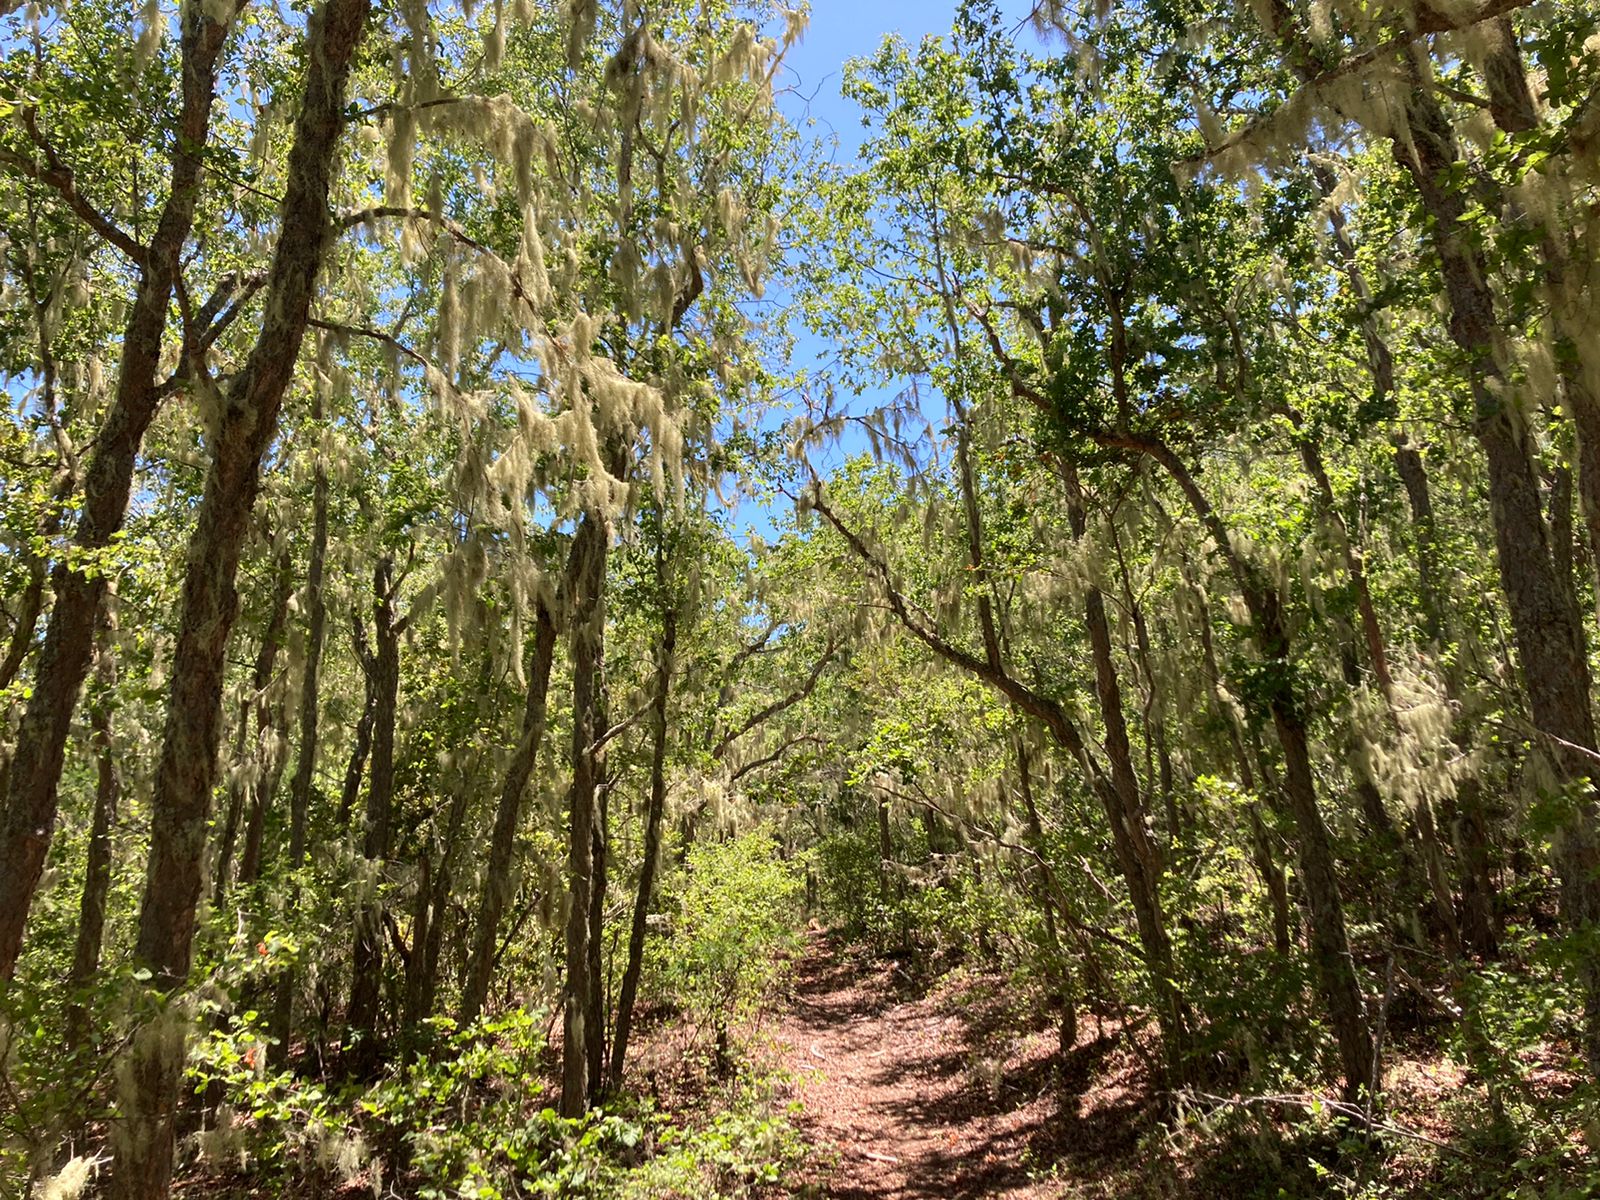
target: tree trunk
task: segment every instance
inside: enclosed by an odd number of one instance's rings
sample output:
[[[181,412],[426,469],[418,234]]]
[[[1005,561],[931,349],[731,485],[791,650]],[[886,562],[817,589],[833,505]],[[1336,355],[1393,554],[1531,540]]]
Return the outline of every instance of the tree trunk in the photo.
[[[1037,880],[1036,892],[1044,926],[1050,997],[1058,1012],[1058,1053],[1064,1056],[1074,1048],[1078,1033],[1078,1014],[1071,966],[1062,950],[1056,922],[1055,908],[1057,885],[1047,857],[1043,826],[1034,797],[1029,755],[1026,743],[1018,738],[1016,750],[1020,794],[1024,802],[1025,826],[1029,845],[1038,859],[1033,874]]]
[[[1283,790],[1295,822],[1301,879],[1310,917],[1310,942],[1313,960],[1340,1052],[1344,1094],[1352,1103],[1359,1100],[1370,1073],[1371,1041],[1366,1024],[1362,996],[1352,957],[1331,842],[1319,809],[1304,715],[1295,694],[1290,663],[1290,645],[1280,597],[1273,586],[1234,549],[1227,529],[1182,461],[1163,441],[1128,435],[1106,441],[1153,457],[1176,482],[1227,564],[1251,617],[1252,635],[1263,662],[1264,707],[1271,718],[1284,758]]]
[[[1560,778],[1580,788],[1553,842],[1564,916],[1575,931],[1588,932],[1600,921],[1600,839],[1597,835],[1590,761],[1596,746],[1585,638],[1558,574],[1540,503],[1538,480],[1525,423],[1512,402],[1503,360],[1505,341],[1496,317],[1488,266],[1462,224],[1468,198],[1448,181],[1461,162],[1454,132],[1430,86],[1413,63],[1406,113],[1411,138],[1393,141],[1394,159],[1411,175],[1429,215],[1449,309],[1449,332],[1468,364],[1475,407],[1474,431],[1484,451],[1499,567],[1534,725],[1546,739],[1543,747]],[[1600,958],[1590,955],[1580,970],[1585,997],[1584,1049],[1591,1074],[1600,1074]]]
[[[372,878],[357,914],[353,953],[351,998],[346,1016],[345,1052],[351,1073],[363,1074],[376,1062],[376,1028],[381,994],[384,924],[384,910],[380,894],[381,876],[390,855],[392,839],[395,735],[399,686],[399,630],[394,611],[393,558],[385,554],[375,566],[373,580],[375,649],[372,657],[373,735],[363,838],[363,854]]]
[[[376,696],[372,657],[365,643],[365,635],[358,614],[352,613],[353,643],[362,666],[364,683],[363,709],[354,732],[350,757],[345,771],[337,820],[338,827],[342,830],[347,829],[356,803],[360,796],[367,760],[372,748],[373,730],[376,717]]]
[[[1139,937],[1157,1009],[1168,1087],[1179,1087],[1186,1081],[1190,1052],[1182,994],[1178,984],[1160,892],[1161,856],[1149,836],[1149,819],[1133,762],[1110,628],[1101,589],[1091,583],[1084,596],[1084,620],[1095,668],[1095,687],[1104,733],[1104,748],[1110,767],[1110,786],[1098,788],[1112,833],[1113,847],[1133,905]],[[1075,540],[1087,535],[1087,510],[1076,472],[1067,467],[1068,517]]]
[[[590,986],[586,1018],[588,1063],[587,1072],[590,1105],[599,1104],[604,1089],[608,1024],[607,1000],[608,982],[604,961],[604,913],[608,884],[609,852],[609,801],[611,782],[604,779],[603,756],[597,755],[596,775],[600,782],[596,792],[596,810],[592,834],[588,948],[588,975]],[[608,723],[608,707],[603,700],[597,707],[601,715],[596,727],[604,732]]]
[[[289,554],[285,550],[278,564],[278,581],[270,617],[252,679],[252,698],[256,712],[257,743],[240,786],[249,796],[248,820],[239,870],[239,883],[246,888],[256,883],[261,867],[266,812],[279,783],[284,759],[286,724],[283,700],[274,684],[275,663],[282,647],[294,583]],[[219,896],[226,882],[225,863],[219,860],[218,888]]]
[[[330,0],[308,19],[305,90],[290,152],[279,237],[269,272],[261,332],[241,372],[227,387],[194,533],[189,544],[169,707],[153,788],[151,839],[135,960],[151,972],[153,992],[168,993],[181,989],[189,972],[210,795],[214,779],[227,639],[237,607],[236,570],[259,482],[261,459],[276,432],[278,413],[298,357],[313,290],[330,232],[328,201],[350,63],[366,24],[369,0]],[[168,1192],[174,1145],[175,1120],[186,1051],[184,1027],[173,1011],[163,1014],[135,1033],[123,1082],[123,1121],[116,1136],[111,1192],[115,1200],[155,1200]]]
[[[677,614],[671,597],[667,595],[663,549],[657,546],[657,580],[663,592],[662,637],[658,653],[652,700],[650,791],[647,806],[641,866],[629,935],[628,954],[620,989],[610,1067],[610,1087],[617,1092],[622,1086],[635,1002],[642,969],[649,914],[660,854],[661,830],[667,791],[666,766],[668,742],[668,709],[677,635]]]
[[[67,1016],[66,1049],[69,1056],[84,1048],[90,1037],[91,1012],[85,998],[99,970],[113,855],[112,834],[122,790],[116,762],[111,723],[117,674],[113,640],[115,627],[107,605],[101,612],[102,635],[97,653],[95,692],[88,705],[97,766],[97,784],[73,960],[67,987],[71,1000]]]
[[[511,895],[512,872],[523,801],[536,764],[547,721],[547,699],[557,633],[553,613],[541,600],[536,606],[535,626],[521,736],[502,781],[489,850],[486,873],[472,941],[470,963],[461,1001],[460,1025],[470,1025],[481,1013],[489,990],[500,923]]]
[[[563,999],[563,1022],[561,1116],[572,1118],[583,1116],[589,1104],[589,1017],[593,1007],[593,989],[599,984],[590,971],[589,941],[597,764],[598,718],[605,577],[610,535],[609,522],[602,514],[589,512],[579,520],[573,552],[571,650],[573,670],[572,790],[569,821],[567,867],[568,894]]]
[[[184,9],[180,17],[181,105],[175,125],[169,191],[145,258],[122,342],[116,390],[88,460],[74,545],[93,561],[121,529],[126,512],[138,450],[161,397],[156,381],[169,305],[200,193],[218,61],[230,23],[214,19],[215,9],[197,4]],[[72,716],[90,658],[96,617],[106,589],[106,576],[57,564],[52,579],[54,602],[35,670],[36,681],[8,764],[6,801],[0,823],[0,983],[11,979],[21,947],[23,931],[49,846],[57,813],[57,793]]]
[[[315,458],[313,490],[313,527],[306,586],[307,636],[304,670],[301,683],[299,745],[290,796],[290,830],[287,863],[291,907],[298,900],[299,886],[296,875],[306,863],[310,804],[316,765],[319,727],[320,665],[326,634],[326,602],[323,585],[328,535],[328,475],[320,449]],[[270,1022],[272,1041],[269,1053],[271,1064],[280,1068],[287,1062],[291,1034],[296,973],[292,965],[285,968],[276,985]],[[319,431],[323,416],[320,393],[314,388],[312,418]]]

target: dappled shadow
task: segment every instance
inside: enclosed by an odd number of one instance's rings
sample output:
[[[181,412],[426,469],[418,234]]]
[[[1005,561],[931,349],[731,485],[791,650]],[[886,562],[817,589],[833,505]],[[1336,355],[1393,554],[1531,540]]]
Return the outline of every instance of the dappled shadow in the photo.
[[[1050,1177],[1063,1164],[1081,1173],[1108,1158],[1129,1159],[1157,1112],[1144,1063],[1115,1021],[1085,1032],[1067,1055],[1058,1053],[1052,1015],[995,979],[978,975],[947,981],[930,991],[894,986],[905,981],[884,960],[851,958],[846,947],[813,936],[807,956],[796,965],[792,1001],[781,1030],[805,1102],[804,1127],[831,1167],[819,1170],[815,1194],[841,1200],[976,1200],[980,1197],[1040,1198],[1062,1194]]]

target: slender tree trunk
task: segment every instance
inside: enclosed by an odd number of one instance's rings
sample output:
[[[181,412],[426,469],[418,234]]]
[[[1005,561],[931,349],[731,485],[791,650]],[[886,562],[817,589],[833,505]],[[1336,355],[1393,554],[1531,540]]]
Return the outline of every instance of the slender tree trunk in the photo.
[[[1547,740],[1543,748],[1561,778],[1580,788],[1553,842],[1564,916],[1575,931],[1588,932],[1600,921],[1600,835],[1597,831],[1590,759],[1596,746],[1585,638],[1558,574],[1540,502],[1538,479],[1523,418],[1512,401],[1504,367],[1505,339],[1497,321],[1488,267],[1462,223],[1468,198],[1448,181],[1461,162],[1455,134],[1427,80],[1413,62],[1406,114],[1410,138],[1394,140],[1394,157],[1410,173],[1429,215],[1449,309],[1449,333],[1468,364],[1475,405],[1475,433],[1484,451],[1499,566],[1534,725]],[[1585,998],[1584,1048],[1591,1074],[1600,1074],[1600,958],[1588,956],[1580,972]]]
[[[608,1024],[607,1000],[608,982],[604,960],[604,914],[608,885],[609,851],[609,798],[612,784],[604,778],[603,757],[597,756],[596,774],[600,781],[596,791],[596,810],[591,842],[592,878],[588,919],[588,975],[590,987],[586,1017],[588,1062],[587,1071],[590,1106],[599,1103],[604,1089]],[[608,707],[602,700],[598,707],[601,715],[596,727],[603,731],[608,725]]]
[[[621,983],[610,1067],[610,1088],[616,1092],[622,1087],[635,1003],[642,970],[649,914],[660,855],[661,831],[667,792],[668,709],[677,638],[677,616],[672,597],[668,595],[663,548],[657,545],[657,583],[662,592],[662,635],[657,661],[652,700],[650,791],[647,805],[641,865],[630,930],[627,959]]]
[[[1208,693],[1218,718],[1226,727],[1241,786],[1252,798],[1249,809],[1255,863],[1267,895],[1269,921],[1277,954],[1287,957],[1293,944],[1287,883],[1283,869],[1276,861],[1271,838],[1264,819],[1251,757],[1231,708],[1223,699],[1220,674],[1211,629],[1208,606],[1185,561],[1180,568],[1185,582],[1193,591],[1198,612],[1198,626]],[[1275,812],[1282,805],[1273,804]]]
[[[252,679],[252,698],[256,711],[256,746],[242,785],[250,800],[239,870],[239,883],[246,888],[258,881],[261,865],[266,814],[280,780],[285,752],[286,721],[283,701],[273,683],[277,659],[284,642],[289,606],[295,588],[289,553],[284,551],[278,565],[278,580],[268,625]],[[218,879],[219,895],[226,882],[225,864],[219,862]]]
[[[568,896],[563,999],[563,1023],[561,1115],[569,1118],[582,1116],[589,1103],[589,1019],[598,982],[591,974],[589,944],[597,767],[598,720],[605,577],[610,535],[609,522],[600,513],[584,513],[575,534],[571,642],[574,699],[571,756],[572,779],[567,865]]]
[[[0,692],[8,689],[19,673],[34,640],[38,619],[43,609],[45,586],[48,575],[48,563],[43,557],[36,557],[30,562],[28,579],[18,609],[18,613],[8,641],[6,654],[0,664]],[[53,531],[45,530],[47,536]]]
[[[1464,946],[1482,957],[1494,957],[1498,951],[1493,911],[1492,855],[1482,800],[1481,782],[1471,777],[1458,785],[1452,835],[1460,866],[1461,909],[1458,921]],[[1424,629],[1436,652],[1442,646],[1446,628],[1435,549],[1438,537],[1427,472],[1420,453],[1402,438],[1396,444],[1395,463],[1408,497],[1416,541],[1417,563],[1423,603]],[[1471,736],[1459,721],[1452,736],[1463,752],[1471,750]],[[1446,675],[1445,684],[1453,699],[1457,686],[1452,676]]]
[[[384,927],[384,908],[379,892],[380,876],[390,856],[393,824],[394,758],[400,670],[399,630],[394,611],[393,559],[387,554],[376,563],[373,580],[375,649],[372,657],[373,735],[363,838],[363,854],[374,877],[358,911],[352,963],[352,990],[346,1017],[345,1050],[352,1073],[363,1074],[376,1062],[376,1030],[381,993]]]
[[[468,972],[461,1000],[460,1025],[467,1026],[479,1016],[487,999],[500,923],[511,896],[513,862],[524,797],[534,770],[547,721],[547,701],[557,633],[553,612],[541,601],[536,605],[535,626],[521,736],[502,781],[491,839],[482,895],[474,928]]]
[[[1360,986],[1355,972],[1331,842],[1318,806],[1305,717],[1294,689],[1290,669],[1289,640],[1279,593],[1234,548],[1227,529],[1182,461],[1163,441],[1126,435],[1107,442],[1151,456],[1169,473],[1184,495],[1229,568],[1252,619],[1252,635],[1267,670],[1265,707],[1271,718],[1284,759],[1283,790],[1295,822],[1301,879],[1311,920],[1310,941],[1313,959],[1339,1050],[1346,1098],[1358,1101],[1370,1074],[1371,1046]]]
[[[1110,767],[1110,788],[1100,788],[1115,851],[1133,906],[1141,945],[1157,1006],[1169,1087],[1177,1087],[1186,1081],[1190,1049],[1183,1004],[1160,892],[1160,880],[1164,869],[1159,852],[1149,837],[1149,819],[1134,766],[1104,598],[1099,588],[1091,584],[1084,595],[1084,620],[1095,668],[1095,686],[1104,733],[1104,748]],[[1087,535],[1087,510],[1076,473],[1069,465],[1067,477],[1069,519],[1074,537],[1081,540]]]
[[[330,230],[328,200],[351,60],[366,26],[369,0],[330,0],[308,18],[305,90],[290,150],[279,237],[269,272],[261,332],[240,374],[228,384],[197,519],[188,549],[182,607],[167,719],[153,787],[151,840],[135,959],[151,973],[153,991],[166,994],[180,989],[188,977],[210,798],[214,780],[227,639],[237,607],[235,584],[239,558],[259,484],[261,460],[276,431],[278,413],[294,369]],[[184,1026],[173,1009],[135,1032],[123,1078],[123,1120],[115,1138],[111,1194],[115,1200],[155,1200],[169,1191],[178,1101],[186,1051]]]
[[[1425,880],[1437,922],[1444,932],[1447,952],[1453,957],[1459,955],[1461,943],[1455,905],[1429,799],[1420,796],[1412,817],[1416,846],[1405,847],[1394,828],[1365,760],[1357,753],[1355,765],[1358,793],[1375,826],[1374,833],[1403,853],[1402,879],[1398,880],[1401,895],[1413,906],[1421,903],[1418,884]],[[1315,486],[1320,505],[1335,535],[1356,600],[1368,663],[1392,727],[1398,729],[1393,680],[1388,661],[1387,647],[1365,572],[1364,558],[1339,510],[1329,476],[1316,443],[1305,434],[1299,413],[1289,413],[1301,435],[1298,440],[1301,459]],[[1422,880],[1416,879],[1412,870],[1420,861]],[[1371,340],[1382,347],[1383,341],[1373,333]]]
[[[263,724],[265,758],[261,765],[261,775],[254,789],[240,862],[238,881],[242,887],[249,888],[259,881],[263,863],[266,818],[278,791],[286,756],[285,740],[287,721],[284,701],[281,697],[271,707]]]
[[[1074,1048],[1078,1034],[1078,1014],[1071,965],[1062,951],[1056,922],[1055,901],[1057,886],[1047,858],[1044,830],[1033,792],[1030,757],[1026,743],[1019,737],[1016,746],[1019,788],[1023,802],[1028,842],[1038,860],[1033,874],[1037,881],[1036,891],[1043,919],[1051,999],[1058,1012],[1058,1053],[1064,1056]]]
[[[297,761],[290,794],[290,829],[287,863],[291,906],[299,898],[299,883],[295,877],[307,860],[309,816],[319,737],[320,666],[326,635],[326,602],[324,586],[328,532],[328,480],[326,464],[319,449],[315,458],[313,489],[313,527],[306,586],[307,640],[301,689]],[[287,1062],[291,1035],[296,972],[292,965],[285,968],[276,985],[270,1022],[272,1044],[269,1053],[272,1064],[279,1068]],[[313,422],[319,427],[323,416],[320,392],[313,388]]]
[[[354,732],[350,757],[345,771],[337,820],[340,829],[347,829],[356,803],[360,796],[367,760],[371,752],[376,712],[376,693],[370,654],[366,652],[365,635],[356,616],[354,634],[358,657],[362,660],[364,683],[363,709]]]
[[[69,1057],[90,1042],[91,1011],[84,999],[99,970],[113,855],[112,828],[116,820],[122,789],[116,762],[111,723],[117,674],[113,640],[115,627],[108,606],[102,608],[100,620],[102,631],[97,656],[95,692],[88,705],[98,774],[73,961],[68,980],[68,991],[72,998],[67,1017],[66,1047]]]
[[[93,560],[121,529],[126,512],[138,450],[161,397],[157,381],[169,304],[199,197],[219,58],[231,19],[216,20],[216,6],[192,5],[180,16],[180,107],[174,132],[169,192],[147,251],[122,342],[116,390],[88,461],[74,543]],[[0,822],[0,984],[12,978],[28,913],[40,877],[56,819],[58,788],[73,711],[90,659],[95,621],[106,587],[106,575],[61,565],[53,572],[54,603],[37,661],[35,683],[8,766],[6,800]]]
[[[438,967],[448,915],[456,859],[469,802],[474,794],[470,779],[458,779],[455,784],[436,867],[430,870],[426,851],[422,857],[423,874],[418,886],[417,918],[413,924],[412,962],[408,971],[404,1027],[412,1032],[433,1013],[438,981]],[[486,678],[483,694],[488,695]]]

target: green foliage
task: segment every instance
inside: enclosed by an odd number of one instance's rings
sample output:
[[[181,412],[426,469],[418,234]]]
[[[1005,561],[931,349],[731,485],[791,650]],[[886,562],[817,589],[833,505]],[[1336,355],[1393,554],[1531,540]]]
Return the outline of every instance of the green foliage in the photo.
[[[783,977],[783,956],[798,946],[804,886],[804,861],[784,855],[771,828],[758,828],[726,840],[705,842],[690,848],[682,873],[667,885],[663,899],[666,927],[650,944],[650,969],[662,996],[681,1008],[698,1029],[724,1035],[731,1027],[754,1016]]]
[[[581,1119],[561,1118],[546,1100],[544,1017],[519,1007],[461,1031],[438,1019],[434,1054],[389,1064],[381,1078],[363,1087],[335,1087],[265,1068],[267,1043],[258,1012],[237,1013],[196,1047],[187,1076],[196,1092],[223,1096],[212,1126],[195,1139],[202,1156],[223,1171],[245,1169],[258,1183],[269,1177],[333,1187],[358,1177],[389,1181],[422,1200],[490,1200],[526,1196],[632,1198],[743,1196],[749,1186],[777,1181],[804,1153],[771,1081],[741,1077],[710,1115],[673,1116],[640,1101],[623,1101],[618,1109],[595,1109]]]

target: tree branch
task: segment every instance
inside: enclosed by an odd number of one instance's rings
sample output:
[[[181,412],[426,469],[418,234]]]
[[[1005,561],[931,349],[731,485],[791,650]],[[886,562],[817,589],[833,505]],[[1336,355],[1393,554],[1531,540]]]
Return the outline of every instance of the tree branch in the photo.
[[[48,186],[58,194],[81,220],[136,264],[143,267],[148,259],[148,248],[129,235],[98,209],[78,190],[74,172],[59,156],[37,125],[37,108],[30,104],[20,112],[21,124],[42,155],[43,162],[0,148],[0,163],[18,173]]]

